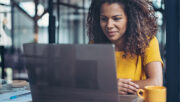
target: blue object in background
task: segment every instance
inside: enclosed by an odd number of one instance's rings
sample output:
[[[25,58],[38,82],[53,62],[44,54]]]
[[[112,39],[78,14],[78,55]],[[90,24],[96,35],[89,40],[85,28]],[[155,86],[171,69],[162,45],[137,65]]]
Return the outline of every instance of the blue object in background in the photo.
[[[18,95],[11,96],[10,99],[15,99],[19,97],[31,94],[31,92],[26,92],[28,93],[25,93]]]

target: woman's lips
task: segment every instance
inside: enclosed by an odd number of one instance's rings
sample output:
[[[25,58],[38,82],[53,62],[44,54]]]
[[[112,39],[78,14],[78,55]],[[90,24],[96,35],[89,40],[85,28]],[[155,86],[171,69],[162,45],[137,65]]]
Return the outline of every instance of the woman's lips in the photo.
[[[108,32],[109,37],[110,36],[114,36],[116,33],[116,31],[110,31],[112,32]]]

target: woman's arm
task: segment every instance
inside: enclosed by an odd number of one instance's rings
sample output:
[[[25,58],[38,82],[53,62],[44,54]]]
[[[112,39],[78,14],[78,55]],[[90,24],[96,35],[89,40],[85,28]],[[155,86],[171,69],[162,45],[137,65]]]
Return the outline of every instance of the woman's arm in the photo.
[[[128,79],[118,79],[118,90],[119,94],[124,95],[129,94],[127,93],[135,94],[136,94],[136,93],[138,89],[139,88],[143,88],[148,85],[156,85],[161,86],[163,85],[163,81],[162,66],[161,62],[150,62],[150,63],[146,65],[144,70],[147,77],[147,79],[145,80],[132,81]]]
[[[163,79],[162,66],[161,62],[151,62],[147,64],[144,69],[145,73],[147,77],[147,79],[146,80],[132,81],[136,84],[139,85],[140,88],[144,88],[144,86],[151,85],[155,85],[162,86],[163,84]]]

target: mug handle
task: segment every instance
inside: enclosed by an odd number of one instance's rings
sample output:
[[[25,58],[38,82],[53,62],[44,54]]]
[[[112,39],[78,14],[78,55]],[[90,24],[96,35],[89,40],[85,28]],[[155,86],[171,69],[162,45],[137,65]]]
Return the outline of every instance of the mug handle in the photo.
[[[142,89],[138,89],[137,94],[140,98],[144,99],[145,98],[144,95],[144,90]],[[140,94],[141,92],[142,94],[143,95]]]

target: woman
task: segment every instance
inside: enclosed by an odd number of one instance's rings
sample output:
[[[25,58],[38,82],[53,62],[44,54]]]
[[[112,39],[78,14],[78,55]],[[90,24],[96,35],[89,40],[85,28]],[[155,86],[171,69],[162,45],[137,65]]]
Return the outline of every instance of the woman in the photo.
[[[115,45],[116,55],[117,72],[118,86],[118,92],[123,95],[128,94],[136,94],[136,92],[139,88],[143,88],[147,85],[162,85],[163,80],[162,71],[162,67],[163,63],[160,55],[158,42],[155,36],[157,32],[157,28],[156,19],[153,8],[147,0],[92,0],[91,6],[90,6],[87,20],[88,24],[88,34],[90,43],[111,43]]]

